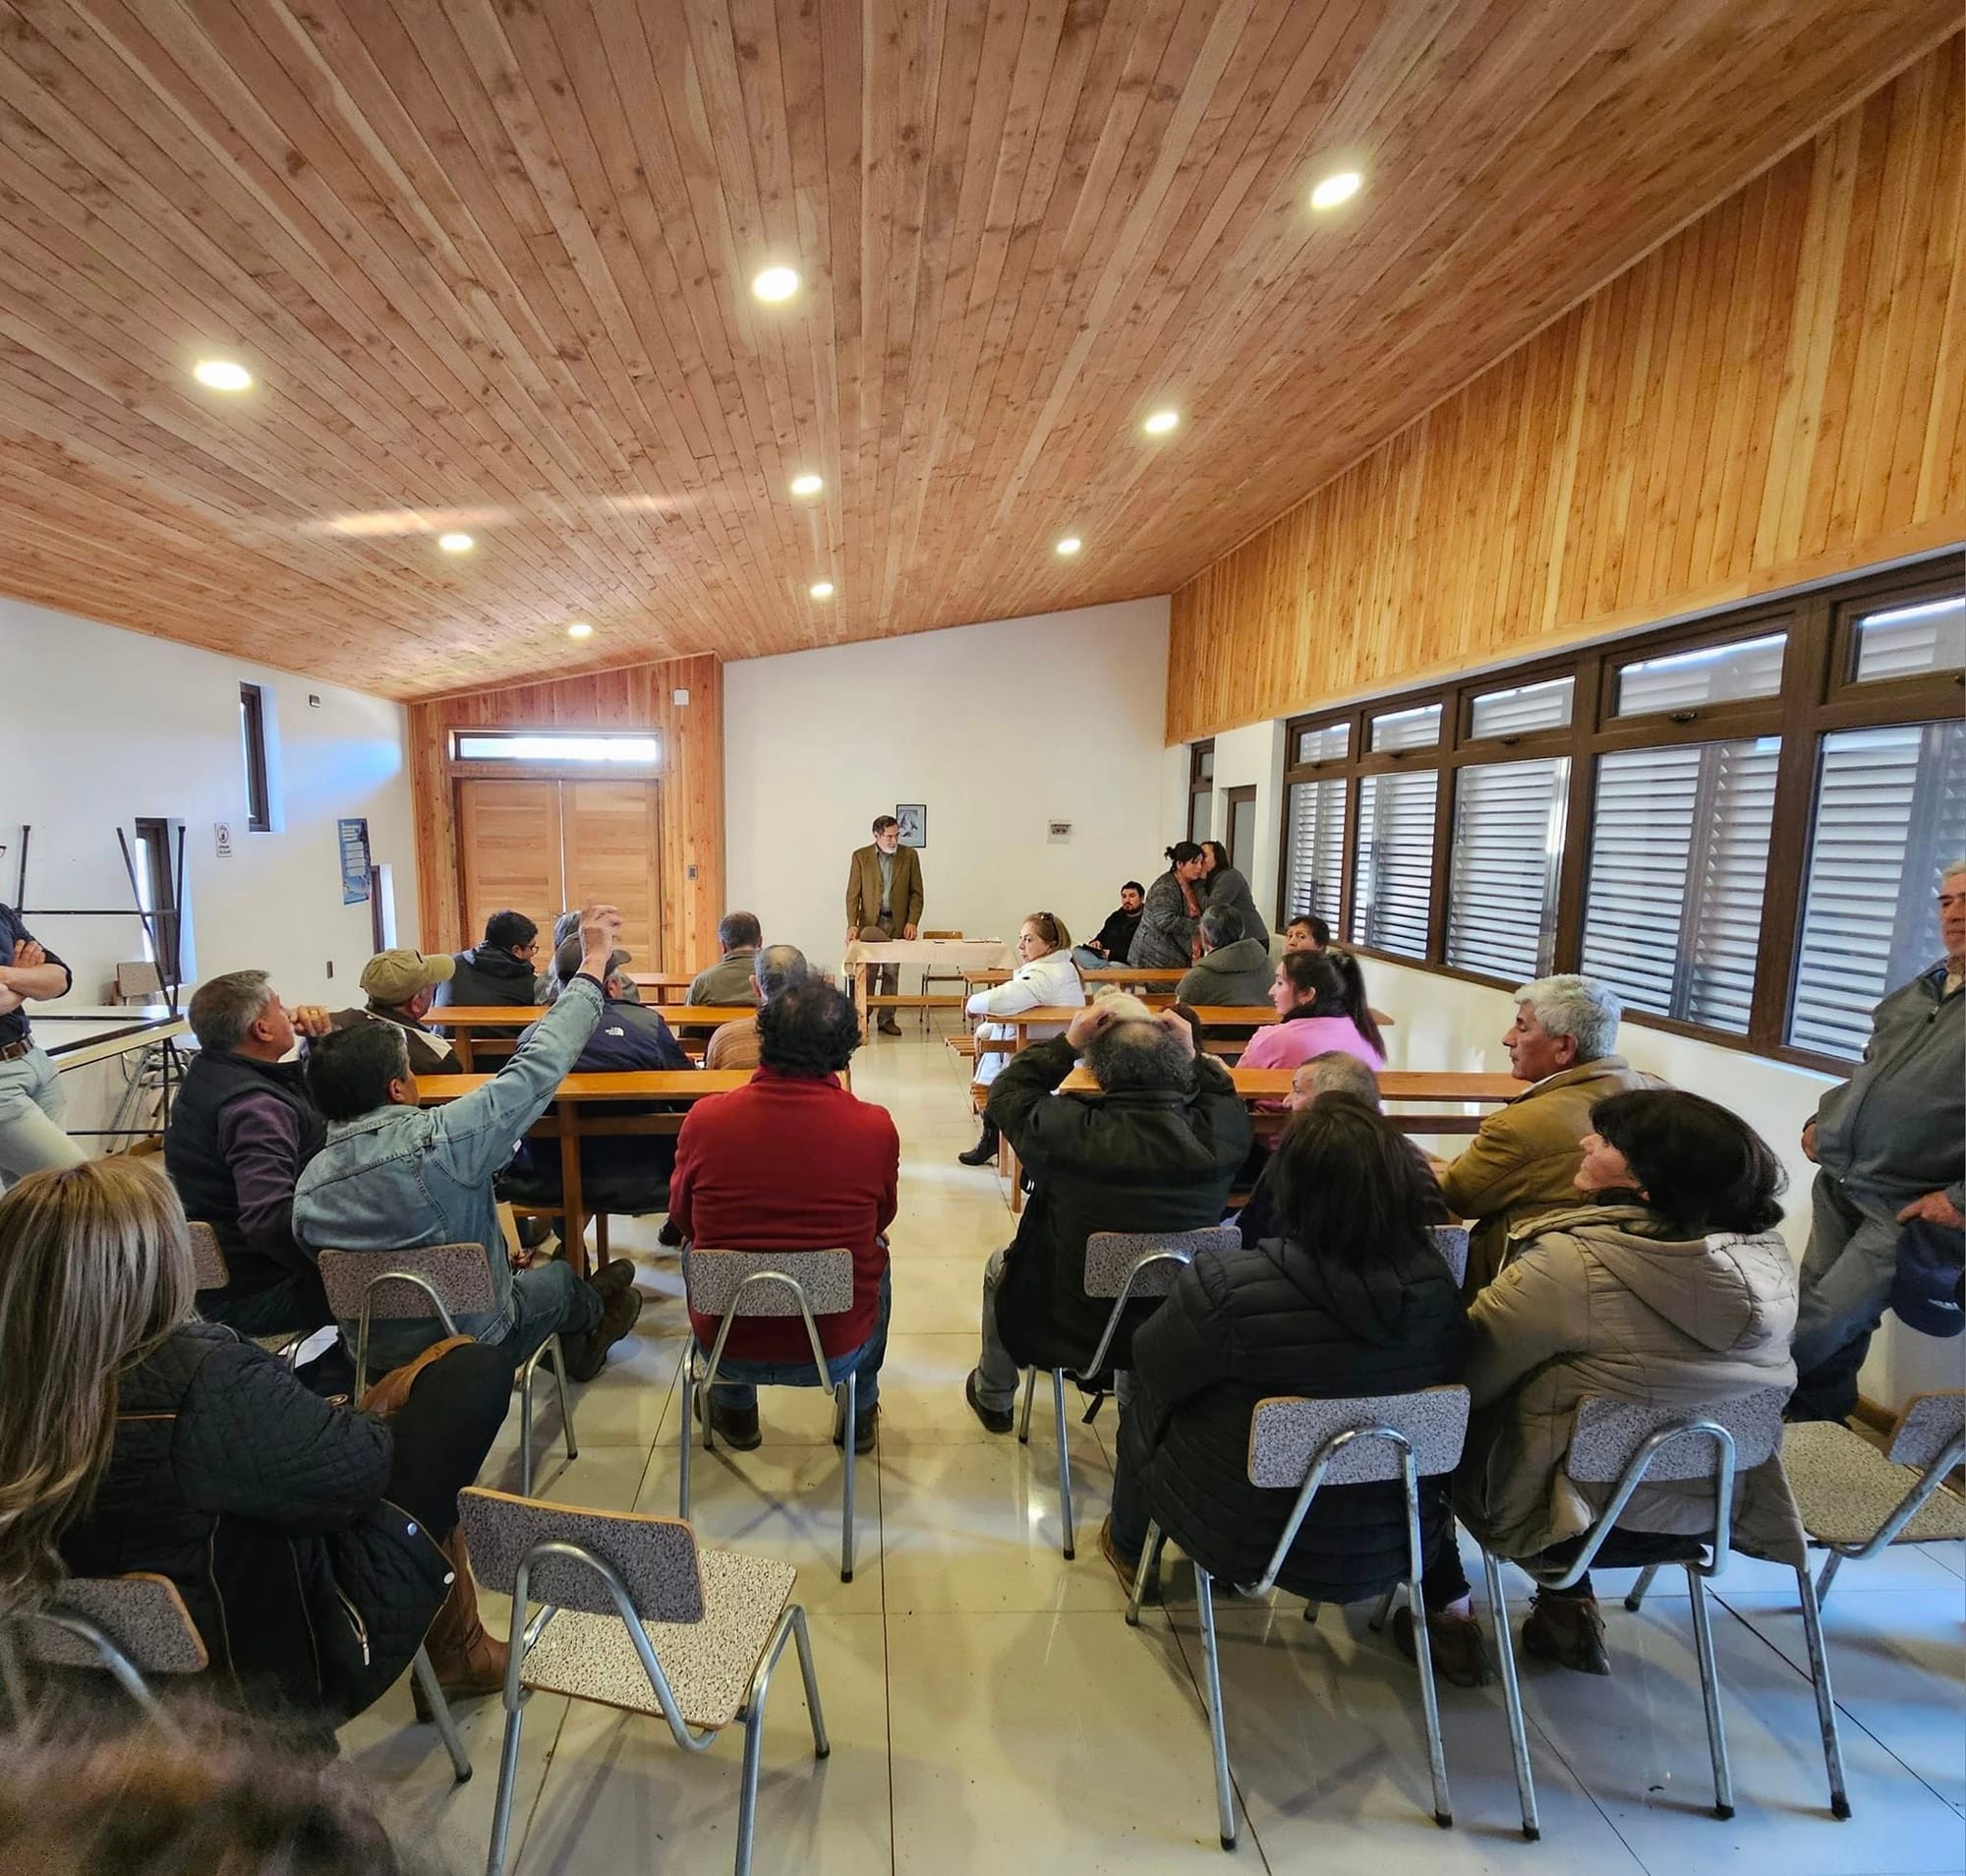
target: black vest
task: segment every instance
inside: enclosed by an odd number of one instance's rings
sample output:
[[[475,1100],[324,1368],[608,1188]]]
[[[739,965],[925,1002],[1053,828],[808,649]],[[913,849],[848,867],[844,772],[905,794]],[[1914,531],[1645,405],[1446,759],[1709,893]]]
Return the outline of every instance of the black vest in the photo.
[[[307,1095],[299,1062],[265,1063],[228,1051],[202,1051],[194,1058],[175,1100],[164,1140],[165,1166],[191,1219],[209,1222],[228,1256],[241,1248],[237,1196],[232,1171],[219,1146],[219,1119],[224,1107],[241,1095],[256,1091],[272,1093],[292,1110],[299,1128],[300,1164],[304,1166],[324,1143],[325,1123]]]

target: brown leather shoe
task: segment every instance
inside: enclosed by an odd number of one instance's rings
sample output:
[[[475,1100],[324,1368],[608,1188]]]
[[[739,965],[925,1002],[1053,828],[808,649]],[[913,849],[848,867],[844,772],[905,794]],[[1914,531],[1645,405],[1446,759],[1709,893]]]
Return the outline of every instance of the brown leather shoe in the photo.
[[[486,1631],[479,1617],[476,1588],[461,1524],[441,1548],[453,1570],[453,1583],[424,1641],[440,1689],[448,1700],[502,1692],[508,1661],[508,1646]],[[413,1677],[412,1690],[417,1719],[428,1724],[434,1717],[421,1685]]]
[[[885,1035],[899,1036],[903,1033],[897,1021],[891,1016],[884,1016],[878,1025],[879,1032]]]
[[[1437,1612],[1426,1615],[1430,1659],[1435,1676],[1459,1687],[1482,1687],[1492,1682],[1493,1671],[1480,1626],[1474,1616]],[[1412,1607],[1403,1604],[1393,1614],[1392,1627],[1396,1648],[1408,1661],[1417,1662]]]
[[[607,1350],[631,1331],[642,1310],[643,1298],[632,1287],[607,1295],[600,1324],[590,1333],[567,1338],[563,1345],[569,1378],[584,1382],[594,1379],[606,1369]]]
[[[1574,1671],[1608,1677],[1611,1669],[1604,1641],[1605,1625],[1595,1597],[1556,1597],[1545,1592],[1535,1597],[1521,1631],[1525,1651],[1534,1658],[1551,1661]]]
[[[1115,1571],[1125,1597],[1130,1602],[1133,1586],[1138,1573],[1138,1559],[1128,1560],[1117,1550],[1110,1513],[1101,1524],[1098,1541],[1101,1554]],[[1156,1602],[1158,1598],[1156,1585],[1150,1580],[1142,1597],[1142,1605]]]
[[[762,1435],[758,1410],[755,1405],[746,1409],[734,1409],[718,1404],[710,1388],[700,1387],[695,1390],[695,1411],[700,1426],[708,1413],[713,1434],[733,1450],[746,1451],[757,1450],[762,1444]]]

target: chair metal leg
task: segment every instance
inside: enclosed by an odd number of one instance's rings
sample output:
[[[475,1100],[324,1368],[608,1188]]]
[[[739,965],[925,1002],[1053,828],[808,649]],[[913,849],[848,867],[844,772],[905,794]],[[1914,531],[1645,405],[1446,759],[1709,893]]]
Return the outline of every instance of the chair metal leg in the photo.
[[[1028,1443],[1030,1424],[1037,1373],[1034,1368],[1027,1371],[1023,1403],[1017,1436],[1021,1443]]]
[[[1838,1723],[1831,1687],[1817,1593],[1812,1587],[1806,1566],[1798,1567],[1796,1573],[1830,1796],[1831,1813],[1838,1819],[1847,1819],[1851,1814],[1843,1767]]]
[[[457,1732],[453,1716],[439,1684],[426,1648],[419,1647],[412,1664],[414,1674],[429,1706],[435,1726],[451,1761],[456,1785],[468,1782],[472,1776],[472,1764]]]
[[[735,1876],[750,1876],[766,1709],[773,1677],[788,1637],[796,1641],[814,1730],[817,1756],[823,1758],[830,1753],[811,1662],[803,1608],[788,1604],[755,1669],[739,1718],[745,1729],[735,1853]],[[701,1735],[706,1742],[712,1735]]]
[[[523,1714],[523,1694],[517,1685],[523,1650],[515,1619],[512,1652],[504,1697],[506,1717],[500,1759],[499,1782],[492,1819],[486,1876],[503,1876],[519,1764]]]
[[[573,1414],[565,1370],[565,1359],[562,1338],[556,1334],[549,1338],[546,1348],[554,1374],[556,1395],[562,1420],[563,1435],[569,1461],[579,1457]]]
[[[1409,1558],[1408,1590],[1434,1800],[1434,1822],[1441,1828],[1451,1828],[1453,1820],[1440,1725],[1437,1691],[1432,1671],[1429,1628],[1425,1618],[1421,1585],[1424,1560],[1417,1493],[1418,1483],[1411,1450],[1401,1450],[1405,1475]]]
[[[1159,1562],[1164,1536],[1157,1524],[1150,1520],[1142,1549],[1126,1615],[1128,1626],[1138,1626],[1139,1611],[1147,1585],[1152,1581]]]
[[[533,1464],[532,1441],[533,1410],[533,1385],[537,1365],[529,1362],[521,1373],[519,1386],[521,1414],[520,1459],[521,1463],[521,1496],[531,1497],[533,1489]]]
[[[1842,1553],[1831,1551],[1827,1555],[1815,1586],[1815,1597],[1819,1608],[1825,1602],[1831,1585],[1844,1559]]]
[[[843,1382],[845,1424],[842,1443],[844,1459],[840,1582],[849,1583],[853,1580],[855,1556],[855,1482],[857,1396],[857,1372],[850,1372]]]
[[[1488,1602],[1496,1633],[1498,1662],[1521,1807],[1523,1836],[1527,1842],[1540,1841],[1539,1815],[1535,1799],[1523,1706],[1508,1609],[1506,1603],[1499,1560],[1483,1549],[1482,1555]]]
[[[1237,1824],[1229,1767],[1220,1679],[1218,1645],[1213,1604],[1212,1582],[1208,1573],[1197,1564],[1195,1568],[1198,1618],[1203,1651],[1204,1694],[1208,1707],[1221,1847],[1228,1851],[1237,1847]]]
[[[1394,1605],[1399,1587],[1397,1583],[1386,1589],[1376,1606],[1373,1613],[1368,1619],[1368,1628],[1375,1633],[1383,1632]]]
[[[693,1349],[686,1350],[681,1376],[679,1461],[678,1517],[686,1521],[690,1516],[692,1449],[693,1445],[692,1421],[694,1389]]]
[[[1068,1439],[1064,1371],[1052,1370],[1055,1412],[1057,1447],[1062,1506],[1063,1554],[1067,1561],[1074,1558],[1074,1526]]]
[[[1649,1564],[1644,1567],[1632,1588],[1624,1599],[1624,1605],[1628,1611],[1636,1612],[1641,1609],[1644,1599],[1649,1591],[1659,1569],[1660,1564]]]
[[[802,1606],[793,1604],[791,1611],[793,1639],[797,1651],[814,1743],[815,1757],[822,1760],[829,1757],[831,1749],[811,1649],[806,1615]]]
[[[1714,1814],[1724,1821],[1735,1815],[1729,1762],[1720,1704],[1710,1615],[1705,1593],[1705,1583],[1697,1567],[1688,1563],[1687,1572],[1715,1790]]]

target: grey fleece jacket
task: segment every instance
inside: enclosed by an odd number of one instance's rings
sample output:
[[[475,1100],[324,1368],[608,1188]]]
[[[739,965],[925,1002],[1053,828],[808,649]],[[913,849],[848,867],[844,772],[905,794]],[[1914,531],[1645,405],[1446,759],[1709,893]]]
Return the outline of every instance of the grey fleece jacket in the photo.
[[[1955,1206],[1963,1205],[1962,1173],[1966,1173],[1966,989],[1943,994],[1945,968],[1942,963],[1887,996],[1875,1008],[1873,1032],[1862,1064],[1849,1081],[1823,1095],[1816,1115],[1818,1163],[1841,1183],[1896,1206],[1933,1192],[1943,1191]]]
[[[1246,1006],[1266,1003],[1275,972],[1266,942],[1247,936],[1205,955],[1184,976],[1177,987],[1177,1000],[1193,1005],[1218,1006]]]

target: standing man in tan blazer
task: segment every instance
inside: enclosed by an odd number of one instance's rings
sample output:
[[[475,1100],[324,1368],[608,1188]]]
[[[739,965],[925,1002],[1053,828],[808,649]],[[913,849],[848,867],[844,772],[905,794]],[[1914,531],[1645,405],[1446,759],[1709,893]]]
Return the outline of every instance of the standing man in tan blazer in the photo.
[[[899,847],[899,825],[892,814],[883,814],[872,821],[873,843],[853,851],[846,890],[847,943],[916,939],[924,902],[919,856],[913,849]],[[880,968],[877,994],[896,995],[899,968],[892,965]],[[899,1034],[900,1029],[892,1008],[881,1009],[879,1026],[881,1033]]]

